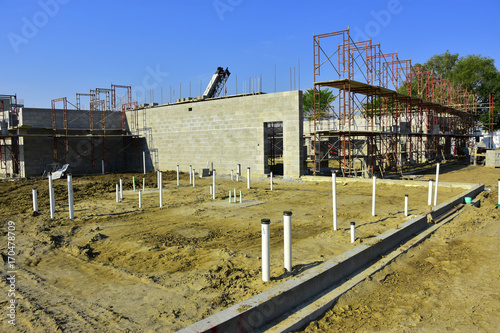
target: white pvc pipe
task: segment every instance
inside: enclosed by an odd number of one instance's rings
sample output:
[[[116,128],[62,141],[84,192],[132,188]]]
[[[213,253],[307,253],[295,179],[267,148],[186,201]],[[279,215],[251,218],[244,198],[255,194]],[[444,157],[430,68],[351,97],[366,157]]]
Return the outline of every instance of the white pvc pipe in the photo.
[[[292,271],[292,237],[291,220],[292,212],[290,211],[283,211],[284,217],[284,266],[287,271],[290,272]]]
[[[195,169],[193,169],[192,176],[192,184],[194,188],[195,186]]]
[[[247,167],[247,188],[250,189],[250,167]]]
[[[160,178],[159,180],[160,175],[160,171],[158,169],[157,172],[157,187],[159,190],[160,186]]]
[[[103,176],[105,172],[105,164],[103,159],[102,161],[102,172]]]
[[[236,193],[236,189],[234,187],[234,195],[233,202],[236,203],[237,197]]]
[[[143,151],[143,171],[145,175],[146,173],[146,162],[145,151]]]
[[[242,191],[240,191],[240,203],[242,203]]]
[[[440,163],[437,163],[436,174],[436,182],[435,186],[434,201],[434,206],[438,205],[437,204],[438,187],[439,181],[439,173]]]
[[[135,180],[135,176],[133,176],[133,191],[135,192],[136,191]]]
[[[159,205],[161,209],[163,201],[163,197],[162,180],[162,172],[159,172]]]
[[[432,199],[433,185],[433,181],[431,178],[429,181],[428,199],[428,206],[431,206],[432,204]]]
[[[119,200],[119,184],[116,184],[116,201],[118,204]]]
[[[241,164],[237,164],[237,175],[241,176]]]
[[[233,170],[231,170],[231,181],[233,181]]]
[[[376,216],[376,176],[373,176],[373,181],[372,198],[372,216]]]
[[[145,178],[143,178],[143,184],[142,189],[144,192],[145,188]]]
[[[52,176],[50,173],[48,177],[49,183],[49,194],[50,212],[50,218],[54,220],[55,206],[54,193],[53,189]]]
[[[179,166],[178,164],[176,168],[177,174],[177,186],[179,186]]]
[[[73,199],[73,194],[72,179],[72,175],[70,174],[67,175],[68,189],[68,196],[69,212],[69,216],[70,220],[73,220],[74,218]]]
[[[229,191],[229,203],[231,203],[231,199],[233,199],[231,197],[232,193],[233,192]]]
[[[213,200],[215,200],[216,196],[216,171],[214,168],[213,173],[213,183],[212,187]]]
[[[35,188],[32,189],[33,206],[33,210],[34,212],[38,212],[37,194],[37,189]]]
[[[262,235],[262,280],[267,283],[270,279],[270,219],[261,219]]]
[[[498,204],[500,207],[500,179],[498,179]]]
[[[239,175],[237,172],[236,177],[236,181],[239,182]]]
[[[273,174],[274,173],[270,172],[270,190],[273,191]]]
[[[209,189],[210,187],[210,194],[213,194],[213,185],[210,185]]]
[[[189,180],[189,184],[192,184],[192,175],[193,169],[191,164],[189,167],[189,174],[190,178]]]
[[[120,200],[123,200],[123,185],[121,177],[119,181],[120,196]]]
[[[142,190],[139,190],[139,208],[142,208]]]
[[[351,222],[350,225],[351,239],[351,243],[354,243],[355,241],[355,222]]]
[[[337,206],[336,187],[336,173],[334,172],[332,172],[332,201],[333,221],[333,230],[337,230]]]
[[[405,195],[405,199],[404,214],[406,216],[408,216],[408,195]]]

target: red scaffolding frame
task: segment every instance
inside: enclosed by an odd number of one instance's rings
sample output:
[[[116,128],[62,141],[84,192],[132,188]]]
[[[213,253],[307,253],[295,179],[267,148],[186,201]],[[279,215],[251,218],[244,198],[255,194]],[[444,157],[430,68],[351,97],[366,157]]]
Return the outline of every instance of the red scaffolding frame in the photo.
[[[477,107],[477,98],[471,93],[429,71],[424,71],[418,66],[412,67],[411,60],[400,60],[397,52],[383,53],[379,44],[372,44],[371,40],[353,42],[348,29],[340,31],[313,36],[314,72],[314,128],[312,134],[312,147],[314,159],[314,175],[321,171],[321,162],[328,160],[328,156],[322,153],[323,138],[338,137],[338,155],[334,157],[345,175],[351,176],[354,168],[362,169],[369,174],[392,172],[403,173],[404,169],[457,154],[475,134],[474,119]],[[325,130],[320,126],[323,119],[320,102],[322,86],[338,89],[336,102],[338,111],[333,114],[338,123],[338,129]],[[361,127],[356,124],[356,120],[362,119],[365,124]]]

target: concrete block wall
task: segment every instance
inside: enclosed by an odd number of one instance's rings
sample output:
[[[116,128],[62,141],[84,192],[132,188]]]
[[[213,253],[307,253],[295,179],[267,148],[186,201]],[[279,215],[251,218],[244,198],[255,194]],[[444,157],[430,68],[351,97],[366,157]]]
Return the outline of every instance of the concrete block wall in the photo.
[[[24,137],[20,153],[21,165],[25,172],[21,176],[29,177],[42,175],[46,165],[54,163],[54,140],[50,137]],[[84,138],[69,138],[69,145],[68,162],[70,165],[70,172],[77,174],[84,174],[101,173],[103,153],[102,144],[102,139],[98,138],[94,139],[94,165],[92,165],[92,156],[91,143],[90,139]],[[123,147],[123,138],[109,137],[106,140],[106,172],[131,171],[131,163]],[[58,155],[57,163],[61,165],[66,164],[64,139],[57,139]]]
[[[302,109],[302,91],[289,91],[277,93],[231,97],[204,101],[167,105],[139,110],[139,119],[146,111],[146,127],[151,129],[151,135],[147,135],[143,129],[140,133],[147,139],[148,149],[158,149],[159,169],[175,170],[177,164],[185,172],[191,164],[197,170],[206,167],[207,162],[213,163],[218,173],[227,174],[236,169],[237,164],[241,164],[243,174],[246,175],[246,168],[250,166],[252,176],[262,176],[268,173],[267,160],[265,153],[265,144],[264,127],[267,122],[283,121],[283,157],[284,177],[299,177],[302,173],[302,134],[303,130]],[[133,123],[133,111],[128,111],[127,116],[127,124]],[[152,155],[148,155],[148,160],[153,160]]]
[[[52,109],[34,108],[23,108],[25,107],[19,109],[19,118],[20,126],[27,126],[37,128],[53,128],[52,121]],[[68,128],[75,129],[90,129],[90,110],[67,110],[68,124]],[[105,111],[105,123],[106,129],[122,129],[122,111]],[[92,111],[93,127],[94,130],[99,130],[103,128],[102,123],[102,111]],[[56,126],[59,130],[64,128],[64,111],[61,109],[55,109],[56,121]]]

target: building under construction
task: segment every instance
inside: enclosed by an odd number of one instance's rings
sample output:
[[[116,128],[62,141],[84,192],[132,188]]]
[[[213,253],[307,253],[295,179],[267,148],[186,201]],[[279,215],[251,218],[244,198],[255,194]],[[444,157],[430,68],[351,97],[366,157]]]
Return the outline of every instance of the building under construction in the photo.
[[[259,90],[230,96],[223,93],[230,71],[219,66],[202,96],[183,98],[168,104],[140,104],[132,100],[131,86],[113,85],[109,88],[95,88],[86,93],[77,93],[74,106],[66,97],[51,100],[51,109],[24,108],[15,95],[0,95],[0,110],[2,114],[2,132],[0,138],[0,173],[9,176],[38,176],[60,165],[69,164],[72,172],[81,174],[121,171],[142,171],[145,164],[147,171],[173,169],[179,164],[184,171],[190,166],[200,171],[214,165],[219,173],[228,173],[250,167],[253,175],[280,174],[286,177],[301,177],[311,164],[313,174],[321,174],[323,169],[337,168],[344,177],[399,174],[433,162],[469,154],[469,148],[480,136],[476,123],[477,99],[474,94],[431,72],[412,65],[411,60],[400,60],[398,53],[383,53],[380,45],[368,41],[354,41],[347,30],[314,36],[314,116],[311,122],[303,122],[302,91],[293,91],[265,94]],[[320,104],[322,89],[333,89],[336,93],[336,100],[326,107]],[[490,111],[494,110],[491,99]],[[88,100],[88,109],[83,106]]]
[[[348,30],[314,36],[314,117],[309,150],[313,158],[315,175],[321,171],[321,167],[329,161],[341,170],[344,175],[350,176],[360,171],[364,175],[394,173],[401,173],[428,162],[468,154],[468,148],[480,135],[476,124],[477,98],[472,92],[466,90],[430,71],[425,71],[420,67],[412,66],[411,60],[401,60],[397,53],[383,53],[380,44],[373,44],[371,40],[353,41]],[[321,91],[325,88],[333,88],[338,92],[335,104],[330,106],[326,115],[325,108],[320,105]]]

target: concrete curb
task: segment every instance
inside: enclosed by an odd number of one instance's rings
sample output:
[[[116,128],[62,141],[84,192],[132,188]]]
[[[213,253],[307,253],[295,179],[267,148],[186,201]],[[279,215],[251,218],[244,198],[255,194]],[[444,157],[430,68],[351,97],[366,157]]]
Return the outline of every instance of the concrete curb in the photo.
[[[336,283],[355,272],[427,227],[427,216],[418,216],[400,225],[398,229],[391,229],[371,240],[367,244],[362,244],[320,265],[310,269],[300,275],[249,299],[191,325],[179,331],[183,333],[194,332],[250,332],[255,331],[317,295],[322,293]],[[435,207],[431,213],[432,218],[436,219],[464,201],[464,197],[475,197],[484,190],[484,185],[469,185],[469,189],[447,202]]]

